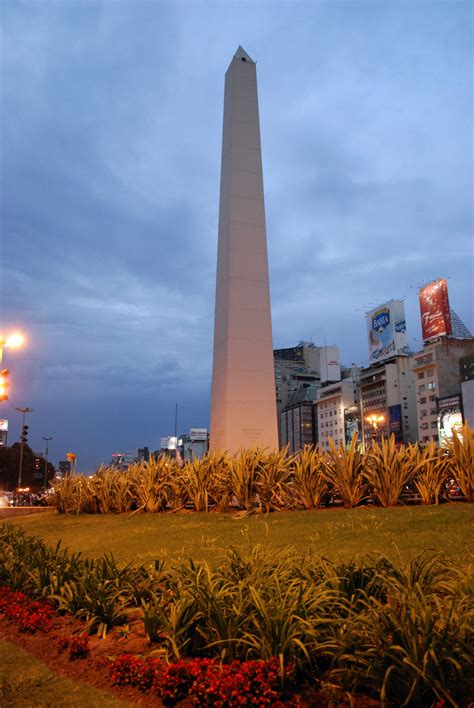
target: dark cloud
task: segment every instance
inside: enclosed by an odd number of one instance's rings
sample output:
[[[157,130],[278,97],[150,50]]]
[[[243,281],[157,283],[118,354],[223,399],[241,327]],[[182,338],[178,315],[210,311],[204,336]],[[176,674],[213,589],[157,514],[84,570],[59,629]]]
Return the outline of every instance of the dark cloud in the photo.
[[[110,1],[89,3],[20,2],[3,5],[2,101],[2,319],[5,326],[21,325],[30,337],[27,351],[7,355],[12,374],[12,396],[3,413],[11,419],[13,441],[20,422],[14,406],[32,406],[32,441],[39,449],[42,435],[54,435],[53,457],[61,458],[68,449],[76,449],[85,470],[108,458],[113,449],[159,444],[159,437],[173,430],[175,401],[179,402],[180,429],[208,423],[224,71],[239,43],[258,61],[258,70],[275,346],[291,345],[301,339],[340,344],[344,362],[366,362],[364,310],[391,297],[405,297],[411,346],[418,347],[420,334],[416,286],[438,275],[449,276],[451,303],[472,329],[472,262],[465,256],[472,251],[472,24],[470,3],[296,3],[167,3]]]

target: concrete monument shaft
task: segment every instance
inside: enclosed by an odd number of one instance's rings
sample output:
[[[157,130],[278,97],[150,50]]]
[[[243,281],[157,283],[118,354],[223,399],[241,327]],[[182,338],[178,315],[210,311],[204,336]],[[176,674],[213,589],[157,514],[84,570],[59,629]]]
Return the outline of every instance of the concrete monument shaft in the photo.
[[[245,51],[239,46],[226,73],[225,84],[218,246],[212,387],[210,449],[236,453],[239,449],[257,446],[273,450],[278,448],[276,405],[267,250],[256,72],[256,65]]]

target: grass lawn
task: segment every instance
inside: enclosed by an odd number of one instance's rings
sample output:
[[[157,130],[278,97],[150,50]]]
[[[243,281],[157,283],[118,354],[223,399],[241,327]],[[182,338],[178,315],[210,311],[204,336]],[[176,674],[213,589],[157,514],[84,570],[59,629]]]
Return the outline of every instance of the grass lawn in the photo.
[[[20,708],[45,706],[93,706],[99,708],[115,708],[124,707],[130,704],[119,700],[89,685],[56,675],[48,667],[26,651],[10,642],[0,639],[0,706],[16,707]]]
[[[182,513],[178,514],[92,515],[70,516],[49,512],[13,518],[13,522],[30,534],[39,536],[52,546],[59,540],[72,551],[81,551],[85,557],[97,557],[109,551],[119,560],[147,564],[155,559],[204,559],[212,562],[221,559],[231,546],[244,551],[259,543],[278,548],[293,546],[298,552],[321,554],[331,559],[340,558],[346,560],[366,554],[377,553],[384,554],[392,560],[408,560],[425,549],[440,551],[448,554],[464,566],[474,560],[473,505],[457,503],[430,507],[416,506],[385,509],[381,508],[363,507],[351,510],[335,509],[255,515],[242,519],[236,519],[227,514]]]

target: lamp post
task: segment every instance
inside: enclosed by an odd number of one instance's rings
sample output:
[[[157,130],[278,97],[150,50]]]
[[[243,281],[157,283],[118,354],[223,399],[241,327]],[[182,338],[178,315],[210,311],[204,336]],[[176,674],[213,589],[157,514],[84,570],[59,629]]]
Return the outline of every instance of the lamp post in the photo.
[[[372,426],[372,444],[375,444],[377,437],[377,432],[379,428],[380,424],[382,424],[385,420],[385,416],[381,414],[372,414],[366,417],[366,421]]]
[[[22,346],[25,340],[24,335],[18,332],[15,332],[5,336],[0,335],[0,369],[2,364],[3,348],[18,348]]]
[[[21,438],[20,453],[19,471],[18,484],[18,488],[20,488],[22,483],[22,470],[23,454],[24,444],[27,439],[27,434],[25,431],[25,423],[26,415],[34,410],[28,407],[24,408],[16,408],[17,411],[23,413],[22,432]]]
[[[45,460],[44,484],[44,488],[46,492],[47,486],[47,481],[48,461],[49,441],[53,439],[53,437],[49,436],[43,436],[42,439],[46,441]]]
[[[17,332],[4,336],[0,334],[0,401],[8,400],[8,380],[9,370],[7,369],[2,370],[3,350],[4,348],[17,348],[21,347],[25,339],[21,333]]]

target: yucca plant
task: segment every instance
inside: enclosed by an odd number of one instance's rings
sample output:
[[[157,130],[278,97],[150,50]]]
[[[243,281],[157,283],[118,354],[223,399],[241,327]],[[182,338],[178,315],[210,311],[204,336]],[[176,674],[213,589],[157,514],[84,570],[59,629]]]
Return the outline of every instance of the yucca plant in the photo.
[[[246,510],[251,510],[256,501],[257,489],[257,481],[260,470],[264,462],[264,454],[262,450],[258,449],[242,449],[239,454],[229,460],[230,474],[230,484],[232,492],[236,499],[238,504]]]
[[[321,504],[324,497],[327,492],[328,483],[324,471],[323,455],[317,447],[310,446],[306,446],[291,458],[292,479],[288,489],[288,493],[286,498],[288,507],[296,506],[297,508],[312,509],[318,508]]]
[[[420,495],[423,504],[438,504],[441,491],[447,479],[448,462],[448,458],[444,450],[435,448],[435,444],[432,439],[420,454],[420,460],[425,461],[418,470],[414,476],[413,482],[415,487]]]
[[[449,453],[449,471],[454,477],[463,494],[468,502],[474,502],[474,431],[472,431],[466,422],[462,428],[460,434],[453,428],[453,439],[448,442],[447,446]]]
[[[358,435],[355,431],[348,449],[342,444],[337,448],[332,438],[328,438],[330,450],[322,459],[326,479],[332,487],[334,492],[341,498],[345,507],[353,508],[366,499],[367,495],[367,483],[362,473],[364,465],[364,458],[358,447]]]
[[[230,491],[227,472],[228,462],[228,456],[221,453],[215,454],[211,453],[201,458],[195,458],[185,464],[181,470],[179,477],[181,493],[183,499],[191,501],[196,512],[208,512],[212,507],[221,510],[227,507],[230,499]]]
[[[148,462],[139,463],[128,470],[132,480],[132,495],[136,500],[137,508],[132,514],[141,511],[155,513],[174,507],[179,494],[178,472],[179,468],[174,460],[163,457],[156,458],[151,457]]]
[[[269,454],[262,459],[262,464],[259,466],[255,482],[256,491],[260,505],[267,513],[276,510],[283,508],[290,477],[288,453],[288,447]]]
[[[398,449],[395,442],[395,438],[392,434],[389,439],[382,439],[380,444],[376,442],[372,445],[367,454],[367,461],[364,471],[364,475],[370,485],[375,496],[383,507],[395,506],[399,501],[403,489],[411,480],[416,473],[427,464],[426,457],[421,454],[417,446],[402,446]]]

